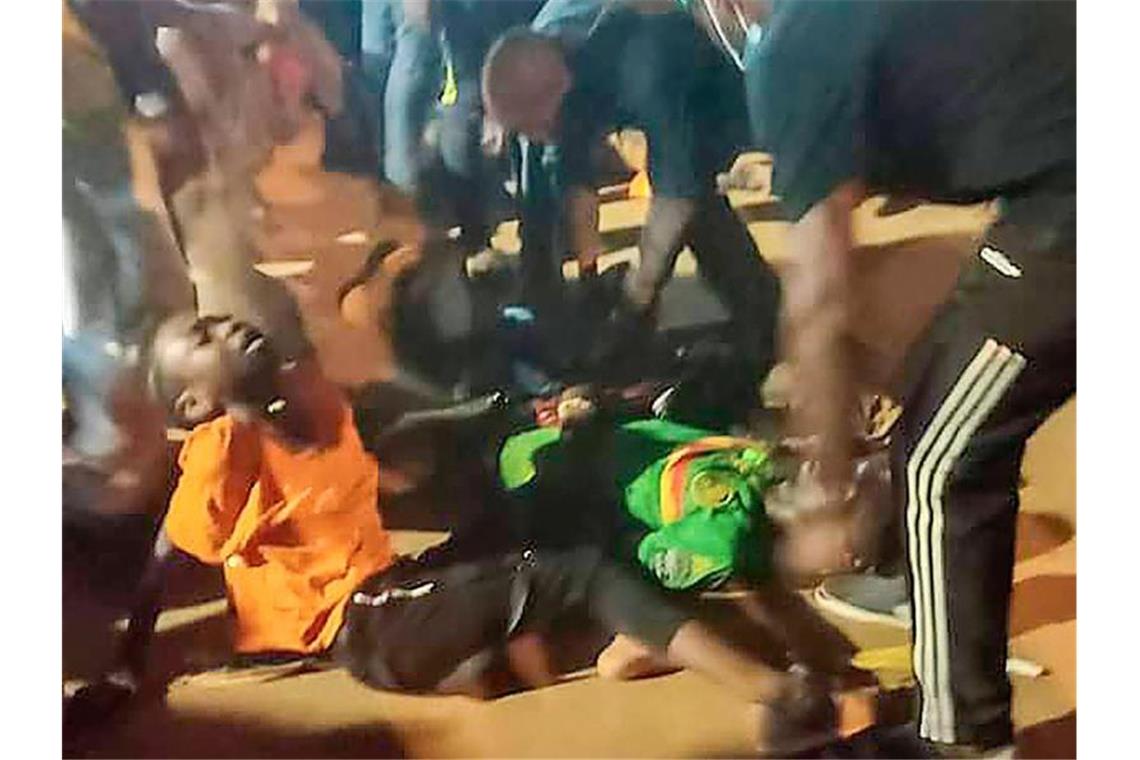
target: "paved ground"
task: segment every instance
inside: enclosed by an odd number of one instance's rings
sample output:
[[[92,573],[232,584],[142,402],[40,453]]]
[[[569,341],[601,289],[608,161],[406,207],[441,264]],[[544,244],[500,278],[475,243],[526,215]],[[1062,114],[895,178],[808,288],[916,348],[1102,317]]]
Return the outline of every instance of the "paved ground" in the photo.
[[[322,672],[257,683],[191,681],[151,692],[123,723],[102,735],[88,754],[103,757],[305,756],[511,757],[630,756],[742,756],[749,752],[752,727],[747,709],[698,676],[686,673],[637,683],[615,684],[584,675],[551,688],[483,704],[462,698],[405,697],[370,691],[339,672]],[[1015,679],[1015,713],[1025,757],[1072,757],[1075,753],[1075,596],[1075,400],[1054,416],[1032,441],[1026,458],[1011,641],[1011,653],[1046,664],[1050,674],[1038,679]],[[281,150],[261,183],[279,228],[266,242],[264,257],[275,274],[298,273],[308,326],[330,374],[347,384],[385,376],[390,370],[390,351],[382,342],[346,326],[337,313],[333,293],[364,258],[372,241],[393,233],[397,219],[380,219],[375,189],[367,182],[316,170],[320,130],[309,130],[300,142]],[[862,249],[863,337],[890,364],[919,330],[988,216],[985,208],[922,207],[885,219],[875,216],[881,200],[868,201],[855,226]],[[217,579],[208,571],[190,574],[175,595],[174,608],[162,617],[155,647],[156,675],[174,676],[216,659],[225,649],[224,603]],[[766,257],[781,261],[785,226],[763,192],[734,195]],[[601,218],[615,258],[629,257],[646,201],[622,201],[605,205]],[[90,673],[102,647],[86,627],[65,652],[65,676]],[[841,626],[863,647],[903,643],[903,633],[874,625]],[[401,532],[396,538],[399,549],[410,550],[440,538],[436,534]],[[506,248],[514,247],[513,225],[503,225],[499,241]],[[360,241],[337,242],[338,237],[358,230]],[[690,277],[693,262],[684,259],[678,273]]]

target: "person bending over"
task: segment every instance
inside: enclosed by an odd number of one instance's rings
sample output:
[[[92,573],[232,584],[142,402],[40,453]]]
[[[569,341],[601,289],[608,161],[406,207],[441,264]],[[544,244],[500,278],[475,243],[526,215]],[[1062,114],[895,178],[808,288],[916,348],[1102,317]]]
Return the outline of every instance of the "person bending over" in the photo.
[[[238,320],[182,315],[163,323],[152,344],[151,385],[179,423],[193,427],[180,455],[181,473],[156,551],[157,561],[145,581],[124,642],[120,665],[94,690],[133,692],[143,672],[145,649],[157,615],[162,561],[174,546],[202,561],[222,567],[235,619],[234,650],[247,656],[272,653],[330,657],[364,683],[377,688],[423,693],[493,694],[494,674],[505,669],[524,684],[537,685],[553,681],[540,640],[556,617],[575,608],[670,663],[703,672],[753,704],[761,713],[761,749],[783,754],[834,736],[835,710],[822,678],[802,669],[775,670],[723,641],[703,624],[670,605],[651,585],[606,559],[597,547],[510,546],[510,542],[463,541],[460,536],[416,558],[395,556],[376,508],[377,464],[364,450],[345,401],[312,360],[281,364],[268,337]]]

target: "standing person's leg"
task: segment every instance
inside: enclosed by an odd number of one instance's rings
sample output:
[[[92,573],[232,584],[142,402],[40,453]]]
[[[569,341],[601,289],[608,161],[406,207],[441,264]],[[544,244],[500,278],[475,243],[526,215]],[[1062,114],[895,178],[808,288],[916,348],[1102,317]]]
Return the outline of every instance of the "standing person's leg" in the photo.
[[[914,667],[921,689],[920,736],[936,742],[989,748],[1012,742],[1011,689],[1005,670],[1020,466],[1026,442],[1037,426],[1075,390],[1075,203],[1071,196],[1017,201],[987,234],[978,258],[963,275],[953,300],[917,349],[891,456],[897,497],[905,507],[906,539],[914,623]]]
[[[63,182],[65,300],[62,376],[64,393],[73,424],[64,444],[85,471],[99,472],[97,489],[84,491],[84,507],[102,513],[144,511],[164,474],[165,449],[161,414],[149,404],[142,380],[123,349],[141,342],[148,321],[193,303],[184,269],[162,270],[167,255],[177,260],[177,251],[161,249],[171,242],[159,236],[158,224],[138,205],[134,197],[126,145],[112,138],[99,143],[80,144],[64,139]]]
[[[374,123],[379,116],[378,95],[368,87],[368,81],[362,70],[362,42],[364,9],[362,0],[300,0],[299,7],[302,13],[318,25],[325,37],[340,55],[344,90],[344,108],[340,114],[326,118],[322,166],[325,170],[371,175],[379,164],[377,156],[379,143],[373,143],[376,133]]]
[[[446,2],[441,9],[445,51],[453,74],[456,91],[455,101],[444,106],[440,127],[440,156],[447,175],[447,188],[461,232],[460,244],[465,253],[476,253],[489,245],[491,233],[485,200],[489,189],[484,186],[482,144],[483,116],[480,83],[482,61],[491,42],[489,21],[481,16],[492,10],[463,2]]]
[[[384,95],[384,165],[387,179],[409,195],[415,195],[419,188],[421,173],[426,162],[423,141],[424,131],[441,82],[439,42],[430,22],[422,13],[408,14],[407,10],[422,10],[418,7],[429,0],[390,0],[392,16],[395,26],[395,46]]]
[[[724,196],[709,193],[703,200],[686,236],[697,260],[700,274],[711,286],[729,310],[740,346],[761,380],[765,376],[776,360],[776,336],[781,294],[779,277],[762,256],[746,226]]]
[[[66,288],[64,332],[70,336],[80,331],[100,334],[102,340],[128,345],[139,342],[148,322],[194,306],[194,297],[183,258],[172,236],[153,210],[141,206],[132,177],[131,154],[125,136],[120,132],[99,141],[65,139],[63,149],[63,199]]]
[[[361,96],[366,103],[361,107],[368,108],[367,122],[371,130],[369,137],[375,151],[377,179],[383,179],[386,175],[384,162],[385,138],[384,97],[396,43],[396,29],[391,0],[363,0],[361,7],[361,49],[357,77]]]
[[[112,242],[103,229],[89,194],[81,190],[78,177],[68,171],[67,153],[65,148],[63,184],[64,266],[63,332],[65,336],[75,336],[81,332],[101,336],[103,342],[117,339],[118,296],[116,279],[117,259]]]

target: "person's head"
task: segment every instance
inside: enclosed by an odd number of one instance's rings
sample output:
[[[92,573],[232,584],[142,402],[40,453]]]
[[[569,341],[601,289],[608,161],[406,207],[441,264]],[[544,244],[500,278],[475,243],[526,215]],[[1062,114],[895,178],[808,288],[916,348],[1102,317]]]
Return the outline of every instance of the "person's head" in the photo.
[[[263,404],[272,399],[280,362],[268,338],[253,326],[227,316],[199,317],[188,313],[171,317],[159,326],[152,341],[150,356],[150,378],[152,390],[174,418],[187,425],[199,424],[228,409]]]
[[[482,75],[482,86],[484,107],[491,119],[506,129],[536,140],[550,141],[556,133],[563,99],[572,86],[572,78],[561,45],[554,38],[534,32],[525,27],[506,32],[492,47],[485,60]]]

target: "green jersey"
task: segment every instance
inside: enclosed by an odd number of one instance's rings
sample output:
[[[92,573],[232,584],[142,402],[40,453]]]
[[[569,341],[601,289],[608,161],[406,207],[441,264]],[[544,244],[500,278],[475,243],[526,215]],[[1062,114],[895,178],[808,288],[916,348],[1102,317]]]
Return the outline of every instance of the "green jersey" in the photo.
[[[767,452],[763,444],[657,419],[644,419],[621,424],[614,429],[615,485],[622,507],[646,532],[636,546],[637,560],[667,588],[680,589],[715,587],[735,575],[757,583],[766,580],[771,574],[771,530],[764,512],[763,495],[776,478]],[[560,428],[538,427],[509,437],[499,452],[499,475],[508,491],[520,491],[541,475],[535,463],[540,451],[545,459],[556,458],[563,443]]]

